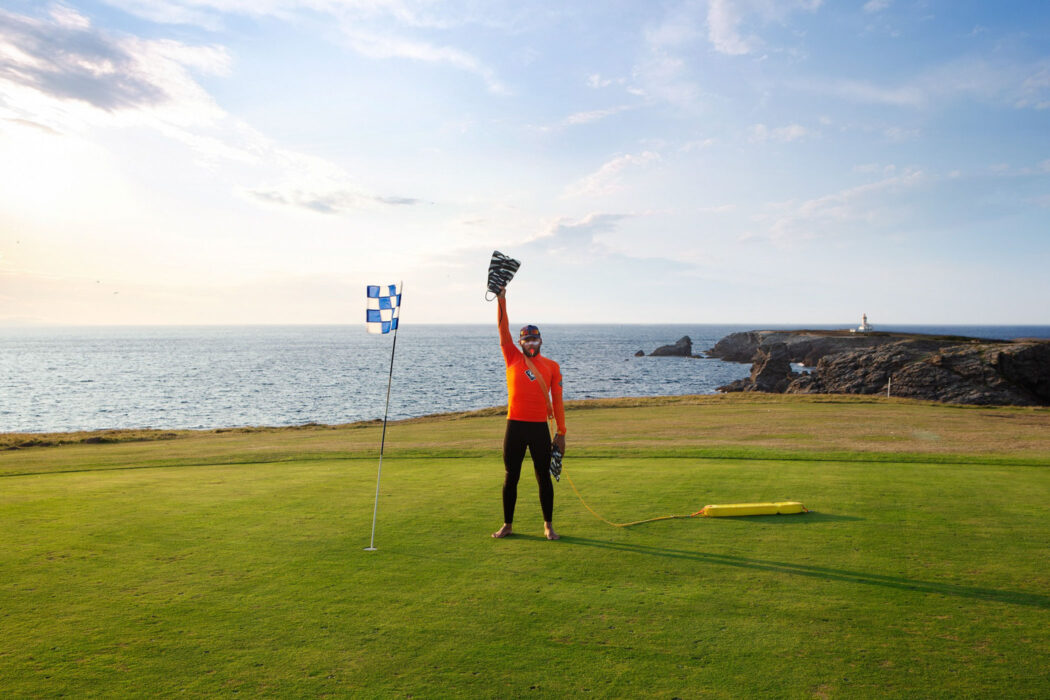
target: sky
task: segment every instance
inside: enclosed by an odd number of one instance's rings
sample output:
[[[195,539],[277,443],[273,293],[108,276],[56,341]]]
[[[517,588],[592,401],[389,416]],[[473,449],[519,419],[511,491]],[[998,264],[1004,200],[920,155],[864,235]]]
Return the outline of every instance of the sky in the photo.
[[[366,285],[403,281],[402,323],[490,323],[496,308],[484,299],[488,257],[497,249],[523,262],[507,293],[511,323],[639,323],[856,324],[866,312],[872,324],[1050,324],[1050,2],[962,0],[609,0],[605,2],[469,0],[118,0],[55,2],[0,0],[0,324],[363,324]]]

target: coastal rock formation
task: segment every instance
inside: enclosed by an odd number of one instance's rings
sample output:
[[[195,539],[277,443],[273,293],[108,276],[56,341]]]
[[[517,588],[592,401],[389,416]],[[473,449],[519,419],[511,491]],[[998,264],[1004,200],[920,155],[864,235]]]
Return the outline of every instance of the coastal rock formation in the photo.
[[[761,330],[733,333],[718,341],[712,349],[707,352],[707,356],[732,362],[753,362],[759,349],[778,343],[785,344],[791,362],[800,363],[808,367],[814,367],[822,357],[843,352],[875,347],[904,340],[920,343],[931,349],[979,341],[959,336],[931,336],[916,334],[899,334],[883,332],[853,333],[849,331],[820,330],[776,331]]]
[[[677,356],[692,357],[692,343],[689,336],[684,336],[672,345],[667,345],[659,347],[652,352],[650,356]]]
[[[776,343],[758,350],[749,378],[737,380],[724,387],[719,387],[720,390],[728,392],[737,391],[757,391],[775,393],[783,393],[798,374],[793,372],[787,350],[787,346],[783,343]]]
[[[865,334],[859,338],[831,331],[829,337],[819,338],[819,331],[799,331],[797,337],[784,341],[784,336],[794,332],[753,331],[733,335],[719,342],[709,354],[713,356],[742,357],[751,351],[752,370],[750,378],[719,387],[720,391],[758,391],[784,393],[889,394],[896,396],[977,405],[1050,405],[1050,341],[1003,341],[909,334]],[[816,368],[811,373],[794,373],[789,362],[800,362]]]

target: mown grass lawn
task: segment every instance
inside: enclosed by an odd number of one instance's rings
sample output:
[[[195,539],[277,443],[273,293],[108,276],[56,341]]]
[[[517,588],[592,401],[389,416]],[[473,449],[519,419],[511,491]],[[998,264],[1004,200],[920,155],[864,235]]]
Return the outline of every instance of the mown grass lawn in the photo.
[[[368,553],[379,433],[375,426],[179,435],[163,441],[35,447],[0,453],[0,694],[6,697],[96,696],[463,697],[1045,697],[1050,694],[1050,411],[1043,409],[966,409],[908,402],[741,399],[577,406],[569,412],[570,450],[565,467],[591,506],[614,521],[692,512],[709,503],[794,499],[813,510],[798,516],[670,520],[617,530],[588,514],[564,481],[556,487],[556,522],[564,539],[544,541],[534,484],[523,475],[514,537],[498,542],[487,535],[500,524],[500,416],[449,417],[390,426],[374,552]]]

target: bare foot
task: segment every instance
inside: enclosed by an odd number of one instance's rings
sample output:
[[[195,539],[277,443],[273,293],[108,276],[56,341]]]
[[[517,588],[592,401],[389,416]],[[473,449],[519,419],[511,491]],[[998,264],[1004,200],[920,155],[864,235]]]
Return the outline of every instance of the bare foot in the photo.
[[[501,529],[491,534],[493,538],[503,538],[508,536],[512,534],[512,524],[505,524],[500,528]]]
[[[545,535],[547,540],[555,540],[560,539],[560,535],[555,532],[551,523],[547,522],[544,526]]]

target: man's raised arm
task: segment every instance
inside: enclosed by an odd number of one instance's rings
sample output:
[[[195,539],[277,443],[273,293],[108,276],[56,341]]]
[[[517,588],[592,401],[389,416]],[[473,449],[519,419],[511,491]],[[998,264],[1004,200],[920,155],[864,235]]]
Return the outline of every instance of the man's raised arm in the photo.
[[[518,352],[517,347],[510,332],[506,306],[506,292],[505,288],[501,288],[498,294],[498,325],[501,349],[503,353],[505,361],[509,364],[514,355],[512,354]]]

